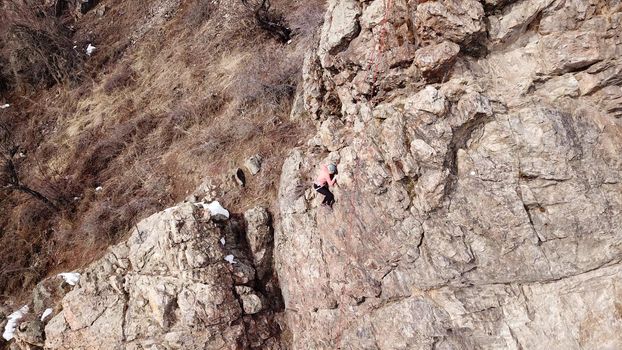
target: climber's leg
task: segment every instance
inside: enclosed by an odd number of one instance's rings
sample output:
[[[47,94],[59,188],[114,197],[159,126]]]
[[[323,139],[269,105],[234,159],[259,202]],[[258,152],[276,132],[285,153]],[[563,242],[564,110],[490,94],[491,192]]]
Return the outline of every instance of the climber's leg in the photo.
[[[326,196],[325,197],[324,202],[331,207],[334,203],[335,201],[333,193],[327,188],[327,192],[328,192]]]
[[[327,186],[322,186],[320,187],[314,184],[314,189],[319,193],[324,195],[325,196],[322,202],[322,204],[330,205],[331,207],[334,202],[334,196],[330,191]]]

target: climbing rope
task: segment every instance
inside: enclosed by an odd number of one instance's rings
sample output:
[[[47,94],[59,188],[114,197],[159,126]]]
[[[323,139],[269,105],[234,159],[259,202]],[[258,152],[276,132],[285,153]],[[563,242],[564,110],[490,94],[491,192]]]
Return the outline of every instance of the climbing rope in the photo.
[[[379,24],[380,28],[380,32],[378,38],[378,50],[373,50],[368,61],[369,62],[371,78],[371,85],[373,89],[373,87],[377,81],[378,75],[380,70],[379,67],[380,60],[379,62],[380,55],[384,52],[386,43],[386,37],[388,33],[386,25],[389,19],[389,14],[391,13],[393,5],[393,0],[384,0],[384,8],[385,8],[383,17]]]
[[[372,90],[377,82],[380,71],[380,59],[385,50],[386,40],[388,34],[388,30],[386,25],[389,21],[389,17],[391,13],[393,5],[393,0],[384,0],[384,15],[379,25],[380,29],[377,41],[377,49],[372,51],[368,60]],[[361,188],[358,183],[358,176],[355,170],[360,168],[361,159],[357,156],[355,159],[355,164],[352,174],[352,187],[359,192],[349,192],[347,196],[350,205],[350,209],[347,214],[349,218],[348,223],[348,237],[343,238],[346,242],[354,236],[354,225],[360,225],[362,230],[366,225],[356,212],[357,204],[361,204],[360,193]],[[343,308],[338,308],[337,320],[335,330],[335,340],[336,344],[340,344],[344,330],[356,321],[347,316]]]

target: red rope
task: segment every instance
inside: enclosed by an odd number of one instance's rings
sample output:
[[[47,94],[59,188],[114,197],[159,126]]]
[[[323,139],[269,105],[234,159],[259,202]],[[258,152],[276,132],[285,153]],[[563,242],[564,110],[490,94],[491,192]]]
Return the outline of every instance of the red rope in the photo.
[[[386,25],[389,19],[389,15],[392,9],[393,4],[393,0],[384,0],[384,14],[383,18],[379,24],[381,27],[378,39],[378,48],[373,50],[368,61],[370,66],[371,80],[372,89],[377,80],[379,72],[379,59],[385,49],[386,39],[388,32]],[[337,327],[335,327],[336,333],[335,343],[339,345],[345,326],[348,326],[355,321],[346,316],[340,307],[340,315],[338,316]],[[349,237],[345,237],[346,240],[353,237],[353,226],[355,220],[360,222],[360,219],[356,213],[356,202],[352,193],[349,193],[348,198],[350,203],[351,209],[349,213],[348,234]],[[356,189],[361,190],[357,183],[357,176],[353,170],[353,188]],[[359,167],[360,160],[357,156],[355,169]]]
[[[378,50],[374,50],[370,58],[370,62],[372,66],[372,79],[371,83],[373,87],[376,83],[379,71],[379,59],[380,55],[384,52],[385,48],[385,42],[388,31],[385,25],[388,21],[388,16],[392,9],[393,4],[393,0],[385,0],[385,12],[383,18],[379,24],[381,27],[379,36],[378,41]]]

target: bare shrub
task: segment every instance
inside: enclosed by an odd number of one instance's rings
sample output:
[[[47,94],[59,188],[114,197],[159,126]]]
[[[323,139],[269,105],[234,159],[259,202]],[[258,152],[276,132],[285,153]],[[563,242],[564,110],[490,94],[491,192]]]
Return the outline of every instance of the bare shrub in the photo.
[[[116,90],[127,87],[136,80],[136,72],[128,65],[123,65],[112,74],[112,75],[108,77],[103,86],[104,92],[109,95]]]
[[[211,0],[195,0],[190,2],[184,14],[183,20],[192,28],[198,27],[209,20],[216,9],[216,4]]]
[[[286,20],[291,26],[293,35],[306,39],[313,37],[315,33],[322,23],[325,11],[325,5],[323,1],[319,0],[307,0],[295,4],[293,8],[288,11],[286,15]],[[299,51],[305,52],[306,47]]]
[[[19,146],[13,141],[10,129],[7,125],[0,123],[0,191],[9,192],[20,192],[28,195],[38,200],[54,210],[58,209],[55,203],[48,197],[23,182],[20,172],[19,161],[20,157]]]
[[[259,27],[265,30],[278,39],[283,43],[288,42],[291,38],[291,30],[287,25],[282,14],[278,11],[271,8],[270,0],[241,0],[242,4],[249,10],[252,12],[256,22]]]
[[[48,87],[52,85],[68,81],[74,81],[80,78],[80,74],[76,74],[76,68],[80,60],[79,56],[72,48],[72,44],[62,27],[53,16],[47,16],[43,6],[35,4],[26,4],[19,2],[7,2],[5,9],[5,28],[2,32],[3,39],[5,46],[2,54],[8,62],[13,81],[22,89],[39,86]]]
[[[290,59],[278,51],[278,47],[270,46],[254,55],[246,57],[240,68],[235,74],[229,91],[231,95],[235,96],[239,107],[243,109],[255,105],[259,104],[273,108],[279,105],[282,100],[291,98],[295,92],[298,81],[300,78],[300,63]]]

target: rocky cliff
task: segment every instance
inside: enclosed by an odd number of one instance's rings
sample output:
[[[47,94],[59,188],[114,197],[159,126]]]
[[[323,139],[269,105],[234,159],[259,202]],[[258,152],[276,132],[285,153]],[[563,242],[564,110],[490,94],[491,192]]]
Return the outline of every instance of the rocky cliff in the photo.
[[[110,248],[104,257],[82,272],[80,284],[63,297],[41,335],[31,331],[43,325],[24,323],[15,336],[22,347],[121,349],[622,349],[622,72],[622,3],[618,0],[445,0],[439,1],[373,0],[330,0],[316,47],[307,55],[292,119],[315,119],[318,133],[305,145],[292,150],[283,164],[275,219],[262,207],[228,218],[212,213],[203,203],[184,203],[141,221],[126,242]],[[310,185],[320,163],[338,163],[337,202],[332,210],[321,206]]]
[[[329,5],[318,46],[306,59],[304,99],[306,111],[317,119],[318,131],[307,147],[294,150],[284,164],[279,201],[281,222],[276,237],[276,261],[286,308],[286,317],[293,334],[292,349],[621,349],[622,211],[622,86],[622,17],[620,1],[574,0],[475,1],[333,0]],[[338,163],[337,203],[332,211],[320,207],[308,185],[318,164],[329,161]]]
[[[277,282],[271,268],[272,233],[269,214],[262,208],[251,209],[241,217],[228,219],[225,215],[213,212],[204,203],[183,203],[140,221],[127,241],[110,248],[103,258],[95,262],[82,272],[79,285],[68,292],[54,309],[53,316],[46,323],[44,331],[42,321],[23,322],[15,333],[16,346],[21,349],[154,349],[281,349],[282,328],[275,313],[283,308]],[[37,319],[46,307],[54,304],[54,280],[48,280],[35,291],[34,315]]]

